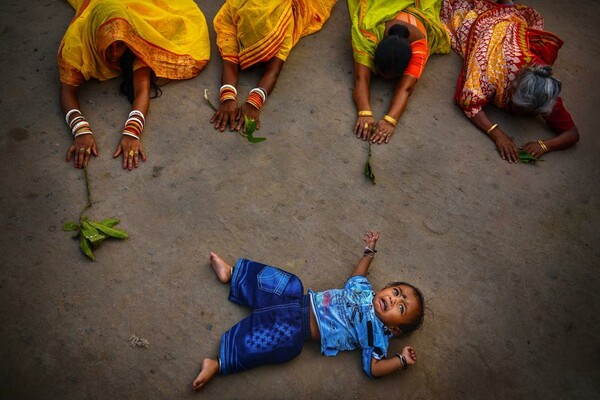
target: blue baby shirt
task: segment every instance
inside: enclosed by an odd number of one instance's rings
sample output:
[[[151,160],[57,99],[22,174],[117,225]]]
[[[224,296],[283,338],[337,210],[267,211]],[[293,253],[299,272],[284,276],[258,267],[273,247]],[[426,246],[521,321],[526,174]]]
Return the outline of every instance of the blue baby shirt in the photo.
[[[318,323],[321,339],[321,353],[327,356],[334,356],[340,351],[362,348],[362,361],[364,370],[371,378],[371,359],[375,358],[379,360],[386,357],[391,333],[376,316],[372,302],[374,297],[372,286],[364,276],[354,276],[347,281],[343,289],[332,289],[321,292],[309,291],[315,316]]]

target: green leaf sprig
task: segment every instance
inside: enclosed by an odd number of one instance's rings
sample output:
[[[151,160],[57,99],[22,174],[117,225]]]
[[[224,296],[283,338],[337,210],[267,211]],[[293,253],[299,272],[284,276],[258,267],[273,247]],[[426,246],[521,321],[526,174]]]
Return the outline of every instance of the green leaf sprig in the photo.
[[[545,161],[537,158],[523,150],[518,150],[519,163],[523,163],[534,164],[538,161]]]
[[[244,126],[240,129],[236,131],[251,143],[258,143],[266,140],[266,137],[254,137],[253,135],[256,129],[256,122],[255,120],[244,115]],[[218,108],[214,106],[210,100],[208,92],[208,89],[204,89],[204,98],[209,106],[216,112]]]
[[[372,154],[371,149],[371,143],[372,142],[368,141],[368,156],[364,166],[364,175],[368,178],[370,179],[373,184],[376,184],[376,180],[371,163],[371,158]]]
[[[129,235],[124,231],[115,228],[113,227],[121,222],[118,218],[109,218],[98,222],[90,220],[84,216],[84,212],[92,206],[91,195],[87,165],[84,169],[87,195],[87,203],[79,215],[79,222],[71,221],[65,222],[62,227],[63,231],[77,231],[73,238],[79,238],[79,246],[82,252],[91,260],[95,260],[95,256],[92,249],[97,249],[104,240],[108,238],[125,239]]]

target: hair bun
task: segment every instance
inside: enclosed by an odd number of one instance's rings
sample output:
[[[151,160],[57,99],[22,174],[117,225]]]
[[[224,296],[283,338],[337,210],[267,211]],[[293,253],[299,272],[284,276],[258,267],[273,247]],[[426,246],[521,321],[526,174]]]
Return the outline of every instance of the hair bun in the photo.
[[[538,76],[545,78],[552,76],[553,72],[552,67],[550,66],[538,66],[533,68],[533,72]]]
[[[404,38],[408,38],[409,36],[409,31],[407,27],[403,24],[395,24],[390,27],[388,31],[388,35],[392,36],[393,35],[398,36]]]

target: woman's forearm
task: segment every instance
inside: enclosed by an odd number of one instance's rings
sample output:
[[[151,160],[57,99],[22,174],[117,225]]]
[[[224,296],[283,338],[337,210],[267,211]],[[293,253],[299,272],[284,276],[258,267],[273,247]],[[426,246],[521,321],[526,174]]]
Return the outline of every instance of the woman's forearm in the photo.
[[[358,111],[363,111],[370,110],[370,85],[371,73],[369,69],[365,66],[361,64],[355,62],[354,71],[354,81],[353,98]]]
[[[417,79],[412,76],[408,75],[403,75],[400,79],[395,89],[393,98],[389,108],[388,115],[389,115],[398,121],[402,115],[406,108],[408,104],[408,100],[415,88],[417,81]]]
[[[279,75],[282,69],[284,64],[284,60],[274,57],[267,63],[264,73],[259,81],[258,86],[264,88],[270,95],[276,85]]]
[[[133,79],[134,93],[133,109],[140,111],[145,115],[147,114],[149,107],[150,91],[151,69],[148,67],[143,67],[134,71]]]
[[[59,95],[61,108],[64,114],[73,109],[79,109],[78,94],[79,86],[72,86],[61,82],[60,87],[60,93]]]

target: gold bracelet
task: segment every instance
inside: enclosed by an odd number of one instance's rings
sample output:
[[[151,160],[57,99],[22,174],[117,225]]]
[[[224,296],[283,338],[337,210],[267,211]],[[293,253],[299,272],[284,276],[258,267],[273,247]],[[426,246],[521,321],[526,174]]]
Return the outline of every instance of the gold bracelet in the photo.
[[[544,142],[542,140],[538,140],[537,142],[540,146],[544,152],[548,152],[548,149]]]
[[[386,114],[383,119],[395,127],[397,124],[397,123],[396,119],[395,119],[389,115]]]
[[[490,135],[490,134],[494,129],[498,127],[498,124],[495,124],[493,125],[489,128],[486,130],[486,134]]]
[[[371,117],[373,116],[372,111],[368,110],[361,110],[358,112],[358,116],[361,117]]]

